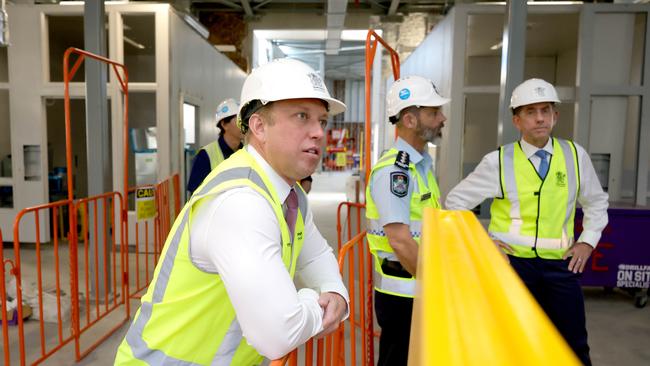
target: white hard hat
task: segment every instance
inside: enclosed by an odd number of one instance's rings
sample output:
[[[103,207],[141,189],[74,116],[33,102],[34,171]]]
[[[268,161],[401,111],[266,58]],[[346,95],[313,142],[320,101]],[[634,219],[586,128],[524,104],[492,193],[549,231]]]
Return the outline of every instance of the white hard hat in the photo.
[[[510,102],[510,108],[513,109],[526,105],[544,102],[560,103],[556,90],[553,85],[541,79],[532,78],[525,81],[519,85],[513,90]]]
[[[413,75],[398,79],[391,86],[387,95],[387,112],[389,117],[397,118],[402,110],[408,107],[414,106],[423,107],[437,107],[448,103],[450,99],[442,97],[438,92],[432,81],[420,76]]]
[[[237,115],[239,108],[239,104],[234,98],[229,98],[222,101],[219,105],[217,109],[216,117],[217,125],[221,120]]]
[[[251,102],[258,101],[263,105],[272,102],[281,100],[307,98],[314,98],[322,100],[327,103],[329,115],[333,116],[346,110],[345,104],[331,97],[321,77],[309,65],[294,59],[284,58],[275,60],[254,69],[244,82],[241,94],[241,105],[238,117],[238,124],[243,133],[247,131],[248,118],[254,110],[246,109]],[[246,116],[242,115],[245,111]]]

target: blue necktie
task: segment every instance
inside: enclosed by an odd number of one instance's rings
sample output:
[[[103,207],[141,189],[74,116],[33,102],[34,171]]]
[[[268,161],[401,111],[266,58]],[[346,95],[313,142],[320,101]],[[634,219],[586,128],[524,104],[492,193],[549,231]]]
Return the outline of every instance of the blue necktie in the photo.
[[[548,172],[549,166],[548,159],[547,161],[548,152],[542,149],[538,150],[534,154],[540,158],[540,163],[538,168],[538,172],[541,178],[544,179]]]

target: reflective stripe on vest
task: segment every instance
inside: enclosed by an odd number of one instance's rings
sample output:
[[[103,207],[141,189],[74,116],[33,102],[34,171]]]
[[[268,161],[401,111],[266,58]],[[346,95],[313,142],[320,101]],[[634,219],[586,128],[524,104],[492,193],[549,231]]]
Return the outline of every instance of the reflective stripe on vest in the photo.
[[[219,145],[218,140],[217,140],[208,144],[201,148],[202,150],[206,151],[210,161],[211,170],[215,169],[221,162],[225,160],[223,153]]]
[[[255,189],[267,199],[278,217],[281,226],[282,240],[282,259],[293,278],[295,266],[301,247],[308,200],[303,190],[297,189],[300,216],[296,223],[296,234],[294,238],[289,238],[289,232],[274,190],[270,190],[265,181],[253,167],[245,166],[232,166],[241,161],[252,161],[252,157],[242,149],[234,155],[232,162],[211,173],[185,206],[177,219],[170,237],[164,248],[162,260],[158,264],[154,279],[142,301],[141,307],[120,348],[128,346],[133,358],[154,365],[199,365],[193,362],[176,358],[159,349],[150,348],[143,335],[147,324],[152,318],[154,305],[162,303],[168,288],[176,260],[184,236],[189,238],[188,223],[193,205],[204,197],[219,194],[229,189],[248,186]],[[242,356],[236,352],[242,344],[254,352],[254,350],[243,341],[242,331],[232,310],[232,322],[224,324],[225,333],[209,365],[231,365],[237,356],[246,357],[250,361],[250,357],[260,357],[255,351],[254,355]],[[214,306],[229,306],[223,310],[226,314],[232,306],[226,297]],[[128,351],[121,349],[115,362],[130,362],[119,358]],[[160,323],[166,321],[158,318],[157,330],[163,329]],[[189,253],[180,252],[184,258],[189,257]],[[189,249],[189,239],[187,243],[183,246]],[[167,321],[174,322],[173,318]]]
[[[513,247],[515,256],[529,258],[537,256],[550,259],[559,259],[573,242],[573,223],[577,194],[579,190],[577,155],[575,148],[570,141],[553,138],[554,152],[544,181],[540,178],[533,165],[526,157],[518,142],[500,147],[500,170],[503,193],[501,197],[494,200],[491,207],[490,232],[497,233],[499,238]]]
[[[414,297],[415,291],[415,278],[404,278],[391,276],[384,273],[381,268],[381,262],[385,259],[393,261],[398,260],[379,221],[379,213],[370,192],[370,184],[366,188],[366,201],[367,237],[370,250],[373,254],[375,272],[373,276],[375,289],[380,292],[392,295],[406,297]],[[412,161],[409,165],[409,176],[415,179],[410,204],[410,219],[409,230],[412,237],[419,243],[422,230],[422,208],[429,206],[440,209],[439,198],[440,194],[436,180],[431,171],[428,172],[426,181],[419,173]],[[371,176],[376,170],[393,165],[398,153],[398,149],[392,148],[381,157],[371,171]]]

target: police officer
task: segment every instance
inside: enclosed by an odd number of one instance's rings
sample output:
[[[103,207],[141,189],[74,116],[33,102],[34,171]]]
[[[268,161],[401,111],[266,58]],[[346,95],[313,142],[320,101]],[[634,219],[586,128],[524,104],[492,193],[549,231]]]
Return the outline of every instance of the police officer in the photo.
[[[375,263],[374,269],[375,307],[378,323],[381,328],[379,358],[378,365],[406,365],[407,363],[418,249],[421,232],[422,211],[424,207],[440,207],[438,186],[432,171],[433,160],[427,151],[427,145],[439,136],[446,120],[441,108],[449,99],[441,97],[431,81],[419,76],[411,76],[394,81],[387,95],[387,112],[391,123],[395,124],[398,137],[393,148],[383,154],[372,170],[367,188],[366,216],[368,220],[367,238]]]
[[[208,174],[220,163],[242,147],[242,134],[236,123],[238,109],[239,105],[236,100],[229,98],[221,102],[218,107],[216,115],[217,125],[219,129],[219,136],[217,141],[214,141],[202,147],[197,153],[194,159],[188,182],[187,188],[190,193],[193,193],[203,181]]]
[[[583,363],[590,366],[583,296],[579,281],[580,275],[607,222],[608,195],[602,190],[589,156],[583,148],[571,141],[550,137],[559,114],[555,107],[560,101],[552,84],[540,79],[529,79],[515,88],[512,94],[510,105],[513,115],[513,123],[521,134],[521,140],[501,147],[485,156],[475,170],[450,192],[445,203],[448,209],[471,209],[486,199],[493,198],[489,233],[497,245],[506,253],[512,266]],[[582,206],[584,213],[584,231],[574,243],[574,215],[577,202]]]
[[[281,357],[314,336],[322,336],[333,332],[347,315],[348,299],[332,250],[315,226],[305,195],[296,181],[313,173],[321,159],[325,127],[329,116],[345,111],[345,105],[330,96],[321,78],[307,65],[297,60],[283,59],[273,61],[253,70],[244,83],[238,122],[247,142],[246,147],[238,151],[211,172],[180,213],[168,237],[147,293],[141,298],[141,306],[117,353],[116,364],[183,365],[259,365],[265,357],[272,359]],[[297,290],[294,284],[294,275],[307,287]]]

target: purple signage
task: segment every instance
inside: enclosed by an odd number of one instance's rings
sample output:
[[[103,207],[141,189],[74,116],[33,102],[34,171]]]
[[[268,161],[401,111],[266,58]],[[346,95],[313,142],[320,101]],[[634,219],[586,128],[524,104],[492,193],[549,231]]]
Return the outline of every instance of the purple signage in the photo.
[[[603,233],[602,238],[593,252],[586,267],[581,280],[583,286],[595,286],[629,288],[650,288],[650,239],[646,231],[650,226],[650,210],[609,208],[608,212],[609,216],[609,222]],[[578,209],[576,213],[575,228],[575,238],[577,239],[582,229],[582,211]]]

